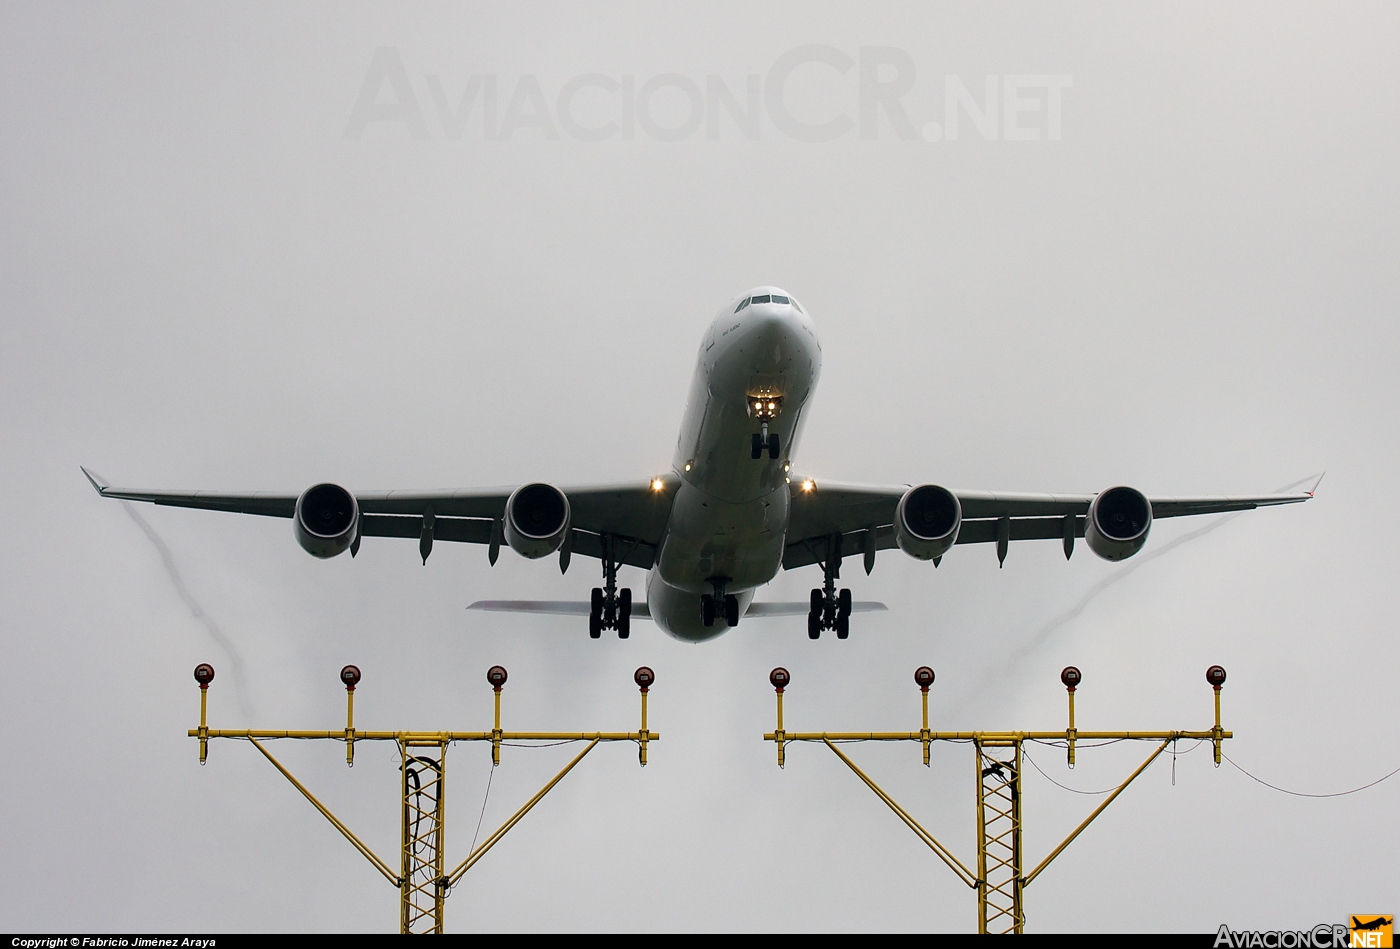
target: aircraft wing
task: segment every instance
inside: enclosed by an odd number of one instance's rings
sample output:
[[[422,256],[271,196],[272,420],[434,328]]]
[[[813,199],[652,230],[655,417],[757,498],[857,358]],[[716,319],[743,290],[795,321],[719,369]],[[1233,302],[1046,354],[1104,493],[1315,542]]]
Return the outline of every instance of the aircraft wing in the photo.
[[[894,511],[910,485],[873,485],[791,479],[791,521],[782,567],[790,569],[820,562],[826,558],[828,538],[839,534],[844,556],[868,551],[867,563],[873,559],[873,551],[895,548]],[[1076,539],[1085,536],[1085,517],[1095,494],[1032,494],[954,490],[962,508],[963,519],[956,544],[997,542],[1002,519],[1009,520],[1009,540],[1064,539],[1067,517]],[[1248,510],[1260,507],[1303,502],[1312,497],[1312,492],[1249,496],[1149,497],[1153,519]]]
[[[603,558],[603,534],[614,536],[614,555],[622,563],[647,569],[652,567],[679,480],[672,476],[652,481],[569,488],[562,488],[569,500],[572,517],[568,548],[572,554]],[[433,540],[488,545],[501,543],[499,523],[514,486],[466,490],[355,492],[360,512],[360,536],[420,538],[428,510],[433,513]],[[288,518],[293,518],[298,495],[267,492],[230,493],[119,489],[106,485],[84,468],[83,472],[101,496],[171,506]]]

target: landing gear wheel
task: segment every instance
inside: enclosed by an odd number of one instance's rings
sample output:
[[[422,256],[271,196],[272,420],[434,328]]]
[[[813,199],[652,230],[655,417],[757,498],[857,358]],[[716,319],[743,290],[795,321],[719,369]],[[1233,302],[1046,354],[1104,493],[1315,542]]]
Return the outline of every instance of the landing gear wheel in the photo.
[[[590,638],[596,639],[600,638],[603,625],[603,591],[599,588],[593,588],[591,593],[589,621],[589,632]]]
[[[814,611],[808,613],[808,634],[810,639],[815,640],[819,639],[821,630],[820,615]]]
[[[716,604],[713,596],[709,594],[702,594],[701,599],[701,616],[703,625],[708,628],[713,626],[716,618]]]
[[[760,434],[754,433],[751,437],[751,456],[753,460],[757,460],[761,458],[764,445]]]
[[[732,628],[737,626],[739,619],[739,604],[736,595],[729,594],[724,597],[724,614],[726,625]]]
[[[823,595],[821,589],[812,589],[810,596],[810,613],[819,617],[822,611],[823,605]]]
[[[849,635],[850,621],[849,615],[838,615],[835,624],[835,628],[838,639],[843,640],[847,639]]]
[[[838,617],[850,617],[852,610],[852,596],[849,588],[844,588],[840,590],[838,598]]]
[[[631,588],[622,588],[618,594],[618,599],[616,628],[620,639],[628,639],[630,634],[630,618],[632,607]]]
[[[777,460],[780,455],[780,442],[779,435],[775,432],[769,435],[767,445],[770,459]]]

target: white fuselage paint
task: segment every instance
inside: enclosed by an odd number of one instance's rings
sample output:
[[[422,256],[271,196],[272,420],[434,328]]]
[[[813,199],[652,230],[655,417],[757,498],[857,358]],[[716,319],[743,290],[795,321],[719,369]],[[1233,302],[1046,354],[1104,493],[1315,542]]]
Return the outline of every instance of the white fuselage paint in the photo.
[[[728,630],[721,613],[711,628],[702,624],[700,595],[713,592],[713,578],[725,578],[727,592],[737,595],[742,613],[746,611],[756,588],[772,580],[781,566],[790,510],[788,471],[800,437],[804,411],[820,374],[821,354],[811,319],[794,304],[756,303],[734,312],[740,301],[762,294],[790,296],[778,288],[760,287],[732,300],[716,318],[702,341],[673,465],[680,482],[656,560],[647,580],[647,601],[654,621],[674,638],[696,642],[713,638]],[[779,435],[779,458],[751,458],[751,439],[762,423],[750,413],[750,398],[761,391],[782,396],[781,409],[769,423],[769,432]]]

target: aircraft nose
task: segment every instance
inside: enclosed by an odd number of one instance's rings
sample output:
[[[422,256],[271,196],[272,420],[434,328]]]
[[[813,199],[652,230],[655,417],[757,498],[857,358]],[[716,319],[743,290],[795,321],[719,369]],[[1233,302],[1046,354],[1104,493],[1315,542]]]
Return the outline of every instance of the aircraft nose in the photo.
[[[771,309],[764,307],[753,315],[749,337],[752,341],[754,353],[766,362],[782,362],[795,353],[800,343],[799,330],[790,314],[779,312],[776,306]]]
[[[798,330],[791,315],[778,312],[778,307],[762,307],[753,314],[749,329],[750,337],[760,348],[772,346],[782,346],[797,341]]]

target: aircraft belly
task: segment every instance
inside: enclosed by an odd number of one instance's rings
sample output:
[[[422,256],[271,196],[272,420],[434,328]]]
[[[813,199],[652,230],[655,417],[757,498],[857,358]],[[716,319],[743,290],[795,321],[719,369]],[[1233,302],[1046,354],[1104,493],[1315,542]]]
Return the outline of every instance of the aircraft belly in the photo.
[[[665,632],[678,640],[696,643],[716,638],[730,629],[721,618],[710,627],[703,626],[699,594],[684,591],[668,585],[654,570],[648,575],[647,592],[648,606],[653,620]],[[746,612],[753,598],[753,590],[736,593],[739,600],[741,616]]]
[[[656,564],[661,579],[671,587],[696,595],[712,591],[711,578],[726,576],[730,593],[768,583],[776,574],[782,561],[788,506],[787,485],[765,497],[742,503],[731,503],[713,497],[684,481],[675,497],[668,526]]]

